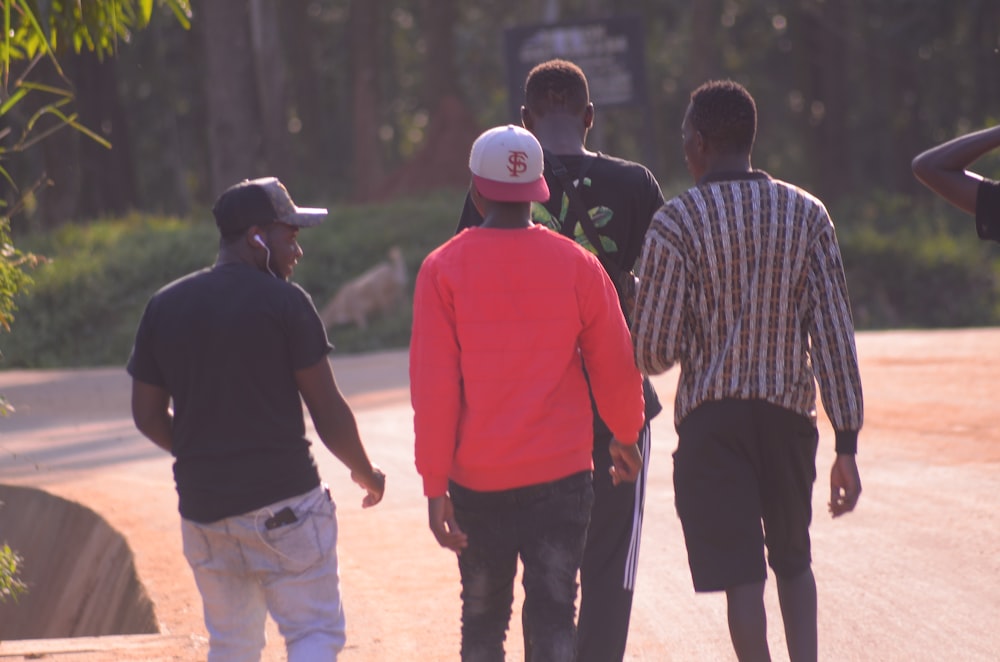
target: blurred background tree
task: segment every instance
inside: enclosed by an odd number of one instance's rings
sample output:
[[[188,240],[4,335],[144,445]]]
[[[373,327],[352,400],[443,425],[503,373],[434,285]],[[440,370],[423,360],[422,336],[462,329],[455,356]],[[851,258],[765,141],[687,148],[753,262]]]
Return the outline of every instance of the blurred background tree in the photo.
[[[46,2],[53,34],[64,28],[66,8],[116,7],[120,21],[100,38],[69,36],[52,41],[67,49],[62,70],[27,59],[41,77],[74,92],[80,122],[116,146],[111,151],[75,132],[63,132],[17,171],[21,181],[32,182],[43,172],[56,184],[15,219],[14,226],[38,229],[133,209],[184,214],[210,204],[219,190],[243,177],[274,173],[292,182],[303,197],[372,201],[464,184],[465,149],[481,128],[509,121],[502,49],[503,29],[521,24],[627,15],[640,17],[645,31],[650,114],[599,108],[593,147],[639,160],[653,142],[651,167],[669,191],[688,184],[677,138],[689,91],[708,78],[731,77],[747,85],[761,106],[756,165],[804,186],[831,202],[867,196],[872,190],[918,193],[908,165],[915,152],[958,133],[1000,120],[1000,3],[983,0],[705,0],[695,3],[678,0],[287,0],[194,0],[191,31],[182,20],[148,21],[156,13],[176,13],[183,2]]]

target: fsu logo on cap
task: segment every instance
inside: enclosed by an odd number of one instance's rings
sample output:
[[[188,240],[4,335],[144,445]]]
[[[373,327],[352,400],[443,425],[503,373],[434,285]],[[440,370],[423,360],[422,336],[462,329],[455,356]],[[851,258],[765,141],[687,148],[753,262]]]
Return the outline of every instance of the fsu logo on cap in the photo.
[[[513,150],[509,152],[508,161],[508,171],[512,177],[518,177],[526,171],[527,167],[527,154],[523,151],[515,151]]]

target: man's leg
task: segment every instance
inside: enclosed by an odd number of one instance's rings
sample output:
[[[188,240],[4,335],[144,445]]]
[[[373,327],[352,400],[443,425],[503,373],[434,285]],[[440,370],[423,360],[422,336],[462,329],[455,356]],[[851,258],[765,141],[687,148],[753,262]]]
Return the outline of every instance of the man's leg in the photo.
[[[222,662],[230,660],[259,660],[263,648],[266,643],[264,629],[266,610],[263,592],[255,578],[247,572],[241,557],[238,538],[230,537],[228,520],[205,525],[182,519],[182,536],[184,553],[191,567],[203,602],[204,618],[209,635],[208,662]]]
[[[548,484],[545,493],[524,503],[520,517],[521,528],[524,532],[520,554],[524,565],[523,581],[525,594],[524,619],[530,653],[529,662],[572,662],[575,656],[576,628],[574,623],[577,573],[581,563],[593,499],[592,479],[589,470]]]
[[[458,558],[462,587],[461,661],[466,662],[505,662],[504,643],[512,609],[514,580],[517,568],[518,542],[510,491],[487,493],[473,491],[451,483],[450,492],[458,526],[468,535],[468,546]]]
[[[818,656],[816,583],[811,570],[811,544],[809,530],[812,513],[812,489],[816,478],[815,461],[819,435],[811,419],[768,403],[755,403],[755,420],[760,429],[761,479],[761,492],[765,538],[768,550],[768,561],[774,571],[790,660],[794,662],[813,662]]]
[[[581,593],[577,651],[577,662],[621,662],[625,653],[637,566],[650,447],[650,429],[648,421],[642,430],[639,442],[644,461],[642,472],[635,484],[613,485],[609,472],[611,464],[608,448],[611,437],[603,435],[594,441],[594,503],[580,575]]]
[[[729,630],[734,648],[739,662],[769,662],[770,658],[766,634],[766,615],[763,598],[765,585],[763,581],[733,587],[726,589]]]
[[[810,568],[796,577],[783,579],[777,576],[777,587],[790,661],[795,662],[814,662],[818,659],[817,592],[814,576]]]
[[[258,518],[253,561],[260,574],[266,595],[268,607],[285,641],[288,662],[307,662],[313,660],[335,660],[345,644],[345,619],[341,601],[336,547],[337,535],[336,509],[328,493],[322,486],[300,497],[273,504],[269,507],[273,513],[290,506],[296,516],[297,522],[270,530],[262,526],[262,518]]]
[[[741,661],[769,660],[763,595],[766,573],[757,468],[760,464],[757,450],[757,435],[751,401],[724,400],[703,403],[682,420],[678,428],[678,447],[674,454],[675,503],[684,533],[694,588],[698,592],[726,590],[730,632],[735,651]]]

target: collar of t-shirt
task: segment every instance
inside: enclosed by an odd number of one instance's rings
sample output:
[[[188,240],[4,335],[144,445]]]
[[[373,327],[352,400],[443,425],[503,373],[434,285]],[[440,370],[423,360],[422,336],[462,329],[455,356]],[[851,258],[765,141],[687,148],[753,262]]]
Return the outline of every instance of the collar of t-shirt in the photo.
[[[725,171],[708,173],[697,182],[698,186],[714,182],[765,179],[771,179],[770,175],[764,171],[755,169],[750,171]]]

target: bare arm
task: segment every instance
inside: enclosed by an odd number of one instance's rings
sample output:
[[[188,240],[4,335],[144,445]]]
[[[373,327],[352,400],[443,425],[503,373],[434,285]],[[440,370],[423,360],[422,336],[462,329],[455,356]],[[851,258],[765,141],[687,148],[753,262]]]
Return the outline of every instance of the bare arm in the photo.
[[[946,200],[969,214],[975,214],[976,196],[982,177],[966,170],[969,165],[984,154],[1000,146],[1000,125],[959,137],[927,150],[915,157],[912,162],[913,172],[919,181]]]
[[[134,423],[139,431],[158,446],[169,452],[172,450],[172,414],[169,408],[170,397],[167,391],[160,387],[133,379],[131,406]]]
[[[317,432],[324,444],[351,472],[351,478],[368,492],[362,506],[369,507],[381,502],[385,486],[385,475],[370,462],[360,438],[354,415],[335,382],[333,371],[328,359],[325,357],[312,366],[295,372],[296,382],[311,416]]]

